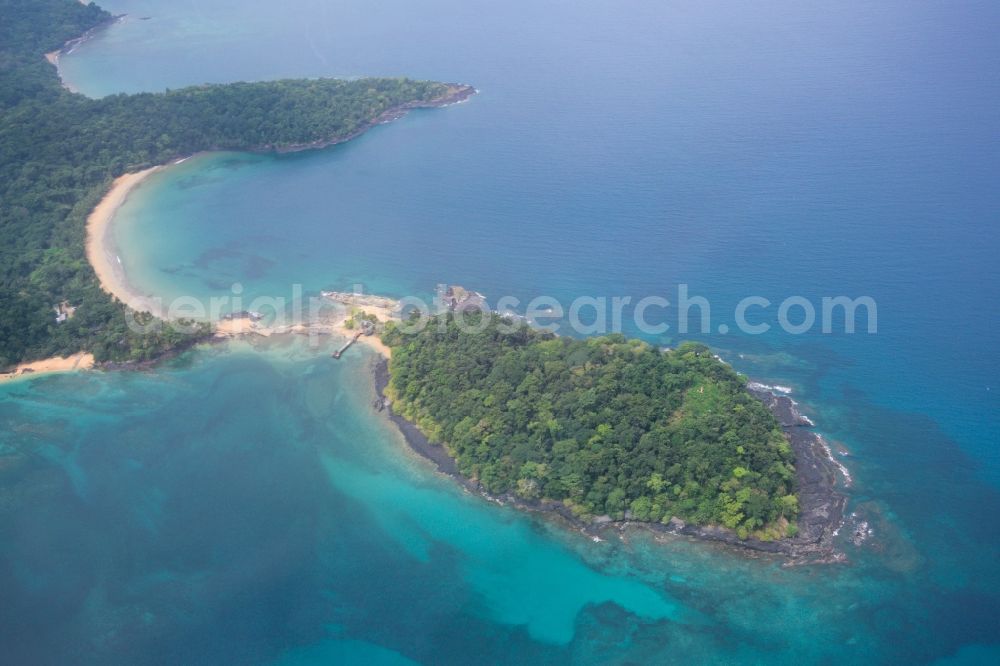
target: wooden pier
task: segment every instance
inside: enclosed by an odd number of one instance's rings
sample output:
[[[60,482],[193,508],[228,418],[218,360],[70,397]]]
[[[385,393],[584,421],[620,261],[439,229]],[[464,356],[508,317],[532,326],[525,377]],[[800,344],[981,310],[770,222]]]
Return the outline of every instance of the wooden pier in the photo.
[[[346,350],[358,340],[363,333],[363,331],[358,331],[339,349],[332,353],[332,357],[335,359],[339,359]]]

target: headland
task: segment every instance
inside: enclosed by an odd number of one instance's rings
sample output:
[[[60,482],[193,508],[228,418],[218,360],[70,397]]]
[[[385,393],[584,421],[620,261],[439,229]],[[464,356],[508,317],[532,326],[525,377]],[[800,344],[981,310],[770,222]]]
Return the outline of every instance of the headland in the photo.
[[[635,520],[626,512],[624,517],[585,515],[563,501],[547,499],[528,499],[522,494],[509,491],[498,494],[489,491],[478,479],[465,476],[446,447],[429,439],[417,425],[394,410],[386,391],[391,378],[389,363],[383,359],[374,363],[372,371],[375,391],[374,408],[385,412],[402,433],[411,449],[434,464],[440,472],[453,478],[468,491],[493,502],[547,515],[597,540],[613,537],[627,539],[630,531],[638,529],[652,531],[660,538],[687,537],[735,548],[744,554],[774,555],[783,559],[789,565],[844,562],[847,556],[837,546],[837,536],[844,523],[845,496],[841,489],[850,486],[850,475],[844,466],[834,458],[826,441],[813,430],[814,423],[799,411],[797,404],[787,395],[776,394],[751,381],[746,387],[747,392],[762,403],[778,422],[794,456],[794,469],[798,514],[794,531],[781,538],[740,534],[735,530],[712,524],[692,524],[675,517],[663,522]]]

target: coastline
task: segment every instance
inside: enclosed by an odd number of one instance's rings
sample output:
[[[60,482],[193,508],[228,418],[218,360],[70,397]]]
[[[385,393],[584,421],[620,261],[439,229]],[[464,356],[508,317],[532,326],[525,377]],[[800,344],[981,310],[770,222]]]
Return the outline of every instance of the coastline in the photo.
[[[375,359],[371,371],[375,396],[373,407],[397,426],[410,449],[436,466],[437,471],[450,477],[469,492],[500,505],[511,505],[520,510],[543,514],[597,541],[610,537],[626,538],[626,531],[638,529],[661,535],[669,534],[730,547],[744,555],[761,554],[785,557],[787,566],[847,562],[847,555],[837,548],[834,541],[845,522],[844,513],[847,497],[837,489],[838,474],[844,467],[830,455],[828,446],[820,435],[808,429],[814,424],[797,410],[795,402],[787,396],[753,388],[747,389],[765,404],[778,420],[795,453],[800,507],[798,536],[774,541],[763,541],[753,538],[741,540],[734,531],[723,527],[689,525],[675,517],[667,524],[632,521],[594,520],[589,522],[581,519],[560,502],[549,500],[527,501],[510,493],[499,496],[490,495],[475,481],[461,474],[456,463],[443,446],[432,443],[416,425],[394,412],[385,391],[390,379],[387,358]],[[849,485],[849,473],[845,479]]]
[[[97,276],[103,290],[137,312],[148,312],[161,319],[166,319],[162,306],[154,297],[141,292],[128,282],[114,244],[112,232],[115,215],[134,189],[154,173],[169,166],[185,161],[190,155],[167,163],[123,175],[114,180],[110,188],[88,216],[86,227],[86,255]],[[406,115],[410,110],[420,108],[438,108],[466,101],[478,92],[473,86],[465,84],[447,84],[442,95],[427,101],[411,102],[391,108],[365,123],[349,134],[316,142],[279,147],[268,145],[248,150],[248,152],[263,152],[286,153],[325,148],[349,141],[378,125],[394,121]],[[58,51],[46,55],[51,60],[58,60]],[[384,355],[391,353],[384,345],[378,351]],[[222,329],[223,334],[234,332],[230,326]],[[345,335],[352,334],[343,329]]]
[[[384,343],[378,335],[358,335],[359,331],[356,325],[348,326],[348,322],[355,313],[362,313],[373,319],[377,326],[382,326],[391,321],[400,321],[400,302],[392,298],[356,293],[326,291],[321,293],[322,297],[338,308],[331,316],[304,322],[300,321],[289,324],[261,324],[259,313],[243,312],[236,315],[228,315],[213,323],[215,327],[212,337],[216,341],[248,336],[268,337],[285,334],[318,335],[333,335],[367,347],[383,358],[388,359],[392,357],[392,349]]]
[[[388,417],[398,428],[411,449],[434,464],[439,471],[453,478],[468,491],[500,504],[511,504],[521,509],[556,516],[570,527],[599,540],[612,530],[622,537],[625,530],[636,528],[688,537],[732,546],[745,553],[754,552],[784,556],[792,564],[846,561],[846,556],[835,548],[833,541],[844,522],[845,496],[837,490],[838,474],[843,478],[845,487],[850,485],[850,473],[833,456],[827,443],[811,429],[814,423],[799,412],[796,405],[783,388],[751,383],[747,389],[766,405],[779,421],[795,453],[800,506],[799,533],[794,537],[774,541],[740,540],[734,531],[722,527],[689,525],[676,518],[667,524],[614,521],[586,522],[574,515],[562,503],[548,500],[529,502],[510,494],[495,498],[484,491],[477,482],[463,476],[443,446],[432,444],[415,425],[393,412],[384,392],[389,380],[388,366],[391,350],[376,336],[361,335],[355,339],[376,353],[377,359],[373,370],[376,395],[374,405],[379,412],[387,408]],[[134,309],[150,311],[162,318],[148,298],[138,293],[129,285],[110,243],[109,231],[115,213],[133,189],[161,167],[155,167],[120,177],[88,218],[87,254],[104,289]],[[262,325],[248,318],[236,318],[215,322],[213,340],[217,341],[252,335],[267,337],[287,333],[336,335],[344,339],[352,339],[357,331],[346,326],[346,312],[324,321],[281,326]],[[398,318],[391,299],[326,291],[323,296],[346,307],[372,313],[382,323]]]
[[[151,297],[143,294],[129,284],[113,241],[113,221],[117,212],[132,192],[137,187],[151,175],[164,167],[156,166],[137,172],[126,174],[114,180],[111,187],[87,218],[86,229],[86,255],[94,271],[103,290],[137,312],[148,312],[159,318],[164,318],[161,306]]]
[[[215,329],[208,342],[221,342],[234,339],[257,336],[266,338],[283,335],[334,335],[345,341],[355,338],[356,330],[348,329],[346,325],[347,317],[335,317],[324,321],[278,326],[261,325],[244,318],[224,319],[215,323]],[[382,359],[391,359],[392,350],[376,335],[367,336],[363,335],[354,340],[359,345],[365,346]],[[391,316],[380,316],[379,321],[383,323],[397,318]],[[371,308],[365,308],[366,312],[370,313]]]
[[[324,148],[344,143],[358,137],[378,125],[390,123],[403,117],[411,110],[420,109],[441,108],[464,102],[480,91],[468,84],[447,83],[445,92],[441,95],[430,100],[409,102],[387,109],[377,116],[367,121],[348,134],[328,139],[320,139],[313,142],[281,146],[265,145],[253,152],[263,151],[284,154]]]
[[[624,530],[636,528],[725,544],[746,553],[755,552],[785,556],[790,564],[846,561],[846,555],[835,548],[833,541],[844,522],[845,496],[837,491],[838,472],[850,486],[850,473],[833,456],[823,438],[808,429],[815,424],[797,411],[795,403],[780,388],[753,384],[746,388],[766,405],[778,419],[795,452],[800,506],[797,536],[773,541],[739,538],[733,530],[714,526],[693,526],[675,518],[665,524],[603,518],[584,522],[560,502],[547,500],[529,502],[509,493],[496,498],[485,492],[477,482],[462,475],[444,447],[432,444],[414,424],[393,413],[384,392],[389,380],[388,363],[392,351],[376,336],[356,335],[356,329],[346,327],[347,317],[342,314],[323,321],[281,326],[262,325],[253,319],[238,317],[212,323],[215,327],[211,340],[219,341],[250,335],[269,336],[288,333],[336,335],[366,345],[379,356],[374,368],[375,408],[380,411],[389,406],[388,414],[413,450],[434,463],[439,471],[452,477],[466,489],[492,501],[558,517],[572,527],[597,540],[610,531],[624,538]],[[111,232],[115,215],[134,189],[166,164],[118,177],[87,219],[86,254],[104,290],[135,311],[148,312],[161,319],[166,319],[161,305],[152,297],[141,293],[130,285],[115,249]],[[446,84],[445,92],[432,100],[411,102],[387,110],[345,135],[304,144],[283,146],[265,145],[247,151],[285,153],[324,148],[352,140],[373,127],[401,118],[412,109],[441,107],[464,102],[479,91],[465,84]],[[381,309],[373,303],[353,300],[349,294],[324,293],[328,298],[357,309],[378,311],[377,318],[384,322],[397,318],[391,308]]]
[[[845,496],[837,490],[838,474],[842,475],[846,486],[850,486],[850,473],[833,456],[827,443],[812,430],[813,422],[799,412],[794,401],[780,388],[751,383],[747,389],[765,404],[775,416],[788,437],[795,454],[800,503],[799,532],[797,536],[774,541],[740,540],[734,531],[722,527],[689,525],[676,518],[665,524],[630,521],[583,521],[560,502],[549,500],[528,502],[511,494],[495,497],[485,492],[478,483],[462,475],[444,447],[431,443],[416,425],[393,412],[384,392],[389,380],[388,363],[392,351],[376,336],[360,336],[356,340],[376,353],[373,371],[376,410],[385,411],[414,452],[433,463],[438,471],[451,477],[468,491],[498,504],[510,504],[522,510],[542,513],[560,520],[568,527],[598,540],[608,536],[623,536],[627,530],[640,529],[659,534],[671,534],[729,546],[744,554],[759,553],[786,557],[788,564],[846,562],[846,555],[832,544],[844,522]],[[134,309],[147,303],[147,298],[135,292],[128,284],[121,267],[107,245],[109,227],[115,213],[131,191],[161,166],[118,178],[88,220],[88,255],[104,288]],[[346,328],[346,316],[338,316],[328,320],[284,326],[261,325],[249,319],[237,318],[217,322],[213,340],[217,341],[252,335],[267,337],[283,334],[333,334],[345,339],[354,337],[356,330]],[[398,318],[390,299],[326,291],[323,296],[337,303],[375,315],[381,323]]]
[[[52,357],[18,364],[13,371],[0,374],[0,383],[5,383],[23,379],[34,378],[49,374],[94,369],[95,361],[93,354],[82,352],[66,357]]]
[[[94,271],[103,290],[133,310],[139,312],[147,312],[166,322],[168,317],[157,297],[142,293],[129,282],[117,252],[113,237],[115,216],[132,192],[152,175],[168,166],[182,162],[188,158],[180,158],[170,163],[123,175],[114,180],[110,188],[88,216],[86,226],[86,256]],[[345,340],[353,338],[357,331],[347,327],[348,315],[352,309],[364,311],[382,323],[398,319],[398,302],[382,297],[333,292],[327,292],[323,295],[329,300],[344,307],[343,312],[321,320],[280,325],[262,324],[248,317],[232,317],[210,322],[214,328],[210,337],[202,342],[218,342],[245,336],[267,337],[284,334],[319,335],[337,335]],[[392,351],[377,335],[357,337],[356,342],[369,348],[381,357],[390,359]],[[110,369],[127,369],[131,364],[106,364]],[[41,360],[22,364],[27,369],[39,365]],[[83,368],[74,366],[58,369],[65,371]],[[94,367],[93,356],[88,354],[90,361],[87,367]],[[145,367],[155,365],[157,361],[141,364]]]
[[[73,39],[69,40],[59,48],[53,51],[44,54],[45,59],[56,68],[56,74],[62,87],[68,91],[75,94],[80,92],[64,80],[59,66],[60,58],[64,55],[70,54],[74,50],[82,44],[96,36],[99,32],[125,19],[126,14],[121,14],[110,17],[105,21],[88,30],[82,35]],[[90,4],[85,0],[79,0],[81,4],[85,5]]]

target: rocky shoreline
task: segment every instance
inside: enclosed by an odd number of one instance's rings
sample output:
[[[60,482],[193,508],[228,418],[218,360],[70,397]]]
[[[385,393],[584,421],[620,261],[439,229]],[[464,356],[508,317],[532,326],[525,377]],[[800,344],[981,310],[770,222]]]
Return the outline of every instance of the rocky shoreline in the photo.
[[[388,360],[379,358],[373,365],[372,371],[375,391],[374,408],[387,411],[388,417],[400,430],[411,450],[435,464],[438,471],[452,477],[466,489],[491,501],[553,516],[594,539],[601,540],[603,536],[622,536],[628,529],[643,529],[658,533],[673,534],[730,546],[745,554],[768,554],[784,557],[788,565],[845,562],[847,556],[835,546],[834,539],[843,523],[847,497],[837,490],[838,476],[842,467],[833,459],[821,437],[811,430],[812,422],[801,414],[790,398],[759,389],[747,389],[771,410],[788,437],[795,455],[800,511],[797,536],[776,541],[741,540],[734,531],[723,527],[688,525],[675,517],[667,524],[597,519],[590,522],[583,521],[560,502],[547,500],[529,502],[509,493],[502,496],[494,496],[484,491],[479,483],[462,475],[455,461],[442,446],[434,444],[412,423],[394,412],[384,392],[389,382]]]
[[[153,358],[144,360],[110,361],[104,361],[95,365],[95,369],[105,371],[149,371],[154,370],[162,364],[177,358],[200,344],[209,343],[215,341],[214,332],[209,332],[202,336],[194,336],[181,342],[172,348],[164,350]]]

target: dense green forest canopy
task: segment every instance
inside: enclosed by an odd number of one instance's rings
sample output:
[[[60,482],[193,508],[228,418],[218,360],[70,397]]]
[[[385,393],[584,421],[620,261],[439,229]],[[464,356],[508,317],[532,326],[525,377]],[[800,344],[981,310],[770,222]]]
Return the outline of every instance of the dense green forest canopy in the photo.
[[[102,291],[84,253],[86,217],[116,176],[201,151],[216,149],[275,149],[350,136],[386,111],[408,103],[431,101],[446,92],[443,84],[402,79],[302,80],[198,86],[159,94],[117,95],[95,100],[65,90],[44,55],[112,18],[95,4],[84,5],[74,0],[0,0],[0,251],[0,369],[25,360],[89,350],[100,360],[149,359],[193,339],[166,326],[160,334],[133,335],[126,326],[126,308]],[[63,301],[79,308],[71,319],[57,324],[53,307]]]
[[[580,340],[540,333],[524,327],[513,333],[503,332],[502,320],[494,314],[480,332],[462,332],[451,314],[436,316],[420,333],[404,333],[390,326],[383,338],[393,348],[389,394],[398,413],[416,423],[433,441],[444,443],[463,474],[478,479],[490,493],[513,492],[527,499],[560,499],[579,513],[658,522],[675,516],[696,524],[723,524],[745,535],[776,537],[793,531],[797,508],[792,449],[771,412],[745,390],[745,380],[701,345],[688,343],[665,353],[641,341],[616,335]]]

